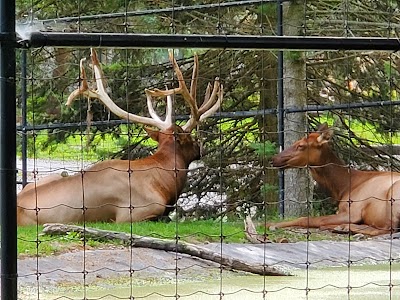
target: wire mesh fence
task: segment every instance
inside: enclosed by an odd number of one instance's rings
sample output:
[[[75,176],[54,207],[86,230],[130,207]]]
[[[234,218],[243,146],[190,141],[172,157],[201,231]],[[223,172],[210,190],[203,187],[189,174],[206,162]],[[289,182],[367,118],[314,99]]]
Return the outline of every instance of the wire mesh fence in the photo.
[[[388,44],[397,38],[398,5],[393,1],[346,1],[288,2],[251,1],[195,3],[114,2],[110,3],[77,1],[76,6],[61,2],[17,3],[18,33],[26,46],[27,62],[20,64],[17,106],[19,154],[23,158],[18,164],[18,181],[24,185],[23,173],[29,183],[18,196],[19,299],[239,299],[395,299],[398,292],[398,215],[396,187],[398,179],[397,127],[398,93],[398,52],[374,50],[373,38],[387,38]],[[30,47],[30,37],[41,36],[59,39],[66,38],[90,39],[92,34],[149,34],[178,36],[182,34],[250,37],[261,36],[334,37],[339,49],[343,38],[372,38],[369,50],[326,51],[312,45],[303,45],[306,51],[286,51],[248,48],[218,49],[204,43],[204,49],[177,48],[172,51],[162,48],[98,47],[97,52],[104,75],[105,91],[120,108],[139,116],[149,116],[145,90],[173,90],[181,81],[168,57],[172,52],[190,91],[195,52],[200,59],[197,87],[197,107],[202,104],[208,83],[215,87],[216,77],[223,86],[223,101],[217,111],[199,124],[191,138],[196,138],[197,154],[181,165],[189,150],[181,151],[189,136],[176,128],[162,137],[147,133],[129,117],[123,121],[98,101],[82,97],[70,107],[65,106],[68,96],[76,89],[85,89],[80,61],[83,57],[90,89],[95,94],[100,82],[95,83],[89,49],[64,47]],[[305,136],[306,145],[296,144],[295,151],[307,149],[304,163],[271,164],[271,157]],[[182,127],[194,112],[177,92],[172,102],[171,120]],[[302,228],[280,229],[270,222],[304,216]],[[314,148],[327,147],[338,159],[315,163]],[[344,222],[313,226],[314,216],[338,216],[344,211]],[[162,121],[168,113],[168,100],[156,99],[151,103]],[[164,145],[172,142],[166,165],[153,165]],[[352,230],[354,223],[385,230],[377,237],[371,237],[362,229]],[[323,141],[323,131],[315,133],[322,122],[335,132]],[[80,226],[46,226],[42,223],[76,223]],[[356,177],[356,170],[369,170],[364,177]],[[143,221],[155,218],[169,221],[165,223]],[[351,215],[358,211],[362,216],[354,222]],[[249,217],[257,224],[253,233]],[[22,221],[25,213],[30,215],[29,221]],[[285,166],[298,168],[283,171]]]

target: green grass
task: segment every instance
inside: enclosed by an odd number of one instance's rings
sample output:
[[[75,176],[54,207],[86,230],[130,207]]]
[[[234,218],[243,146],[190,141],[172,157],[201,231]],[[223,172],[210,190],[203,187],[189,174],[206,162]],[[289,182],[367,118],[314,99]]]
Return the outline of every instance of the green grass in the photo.
[[[200,220],[198,221],[170,222],[171,223],[153,222],[140,222],[131,224],[127,223],[87,223],[86,227],[101,229],[105,230],[129,233],[137,235],[158,238],[183,241],[191,243],[206,243],[210,242],[237,243],[248,243],[244,233],[244,226],[242,221],[228,222],[221,223],[220,221],[210,220]],[[77,233],[72,233],[62,236],[56,236],[44,235],[42,232],[43,226],[27,226],[18,228],[18,253],[20,257],[33,256],[47,256],[75,250],[122,246],[121,243],[115,241],[111,242],[88,239],[84,241],[82,236]],[[256,228],[259,234],[267,234],[270,241],[275,242],[284,239],[288,242],[306,241],[308,235],[308,240],[347,240],[350,238],[345,234],[341,235],[315,230],[311,230],[307,233],[306,229],[288,230],[284,230],[280,229],[272,231],[266,231],[264,226],[261,224]]]
[[[189,221],[177,223],[173,222],[168,223],[156,222],[122,223],[118,224],[114,223],[87,223],[85,227],[90,227],[99,229],[129,233],[144,236],[167,239],[178,239],[182,241],[193,243],[218,242],[222,239],[224,243],[243,243],[246,241],[244,236],[242,223],[221,223],[217,221],[209,220],[204,221]],[[78,233],[70,233],[64,236],[49,236],[42,233],[43,226],[27,226],[18,228],[18,254],[24,256],[46,256],[77,249],[83,248],[84,244],[83,238]],[[90,248],[121,245],[117,242],[111,242],[97,241],[90,239],[85,241],[85,247]]]
[[[64,252],[75,249],[82,243],[80,237],[75,234],[69,234],[65,236],[54,237],[42,234],[42,226],[28,226],[24,227],[18,227],[18,239],[17,244],[18,250],[18,254],[20,257],[29,256],[47,256],[56,254]]]
[[[173,239],[178,238],[179,240],[197,243],[212,242],[220,242],[222,237],[224,242],[230,243],[235,242],[245,242],[242,222],[236,223],[238,222],[220,223],[219,221],[211,220],[199,220],[197,221],[171,222],[167,223],[159,222],[143,222],[128,224],[122,223],[118,224],[114,223],[97,223],[87,224],[88,227],[92,227],[100,229],[125,232],[144,236],[148,236],[158,238]]]

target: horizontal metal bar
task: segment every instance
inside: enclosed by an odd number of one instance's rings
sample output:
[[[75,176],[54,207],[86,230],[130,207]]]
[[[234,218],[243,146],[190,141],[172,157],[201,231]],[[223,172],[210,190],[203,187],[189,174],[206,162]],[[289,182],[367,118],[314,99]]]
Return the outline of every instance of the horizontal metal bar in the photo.
[[[316,112],[353,109],[360,108],[364,108],[379,107],[400,105],[400,101],[372,101],[370,102],[356,103],[344,104],[307,106],[303,108],[296,108],[296,107],[284,109],[284,114],[307,112]],[[245,111],[227,112],[218,112],[209,118],[222,119],[237,119],[242,118],[262,116],[276,114],[278,109],[271,108],[269,109]],[[34,125],[17,126],[17,131],[26,132],[36,130],[56,129],[67,128],[78,128],[87,126],[87,122],[77,122],[73,123],[58,123]],[[129,124],[129,122],[125,120],[111,120],[107,121],[91,121],[91,126],[99,127],[106,126],[113,126],[125,124]],[[189,116],[187,115],[178,115],[174,117],[177,120],[187,120]]]
[[[141,10],[122,12],[103,14],[91,15],[87,15],[72,17],[67,17],[55,18],[51,19],[39,20],[39,21],[46,25],[51,25],[51,23],[68,22],[78,22],[94,20],[101,20],[117,18],[128,17],[135,17],[148,15],[161,14],[181,12],[205,10],[209,9],[222,8],[242,6],[255,4],[276,3],[276,0],[245,0],[241,1],[235,1],[214,3],[173,7],[152,9]],[[287,2],[291,0],[285,0],[281,2]]]
[[[89,124],[87,122],[73,122],[69,123],[56,123],[32,125],[33,124],[26,124],[25,126],[19,125],[17,125],[17,131],[21,132],[25,132],[39,130],[50,130],[59,129],[76,128],[85,127]],[[113,126],[125,124],[129,124],[129,122],[125,120],[110,120],[108,121],[94,121],[90,123],[91,126],[99,127],[108,126]]]
[[[303,50],[307,49],[322,50],[383,50],[396,51],[400,50],[400,41],[396,38],[362,37],[357,38],[353,37],[344,38],[340,37],[306,37],[284,36],[261,36],[239,35],[198,35],[192,34],[188,35],[178,34],[133,34],[111,33],[70,33],[48,32],[32,32],[26,41],[21,42],[21,46],[28,47],[44,47],[48,46],[55,47],[103,47],[126,48],[212,48],[235,49],[281,49]]]
[[[284,109],[285,113],[289,113],[310,112],[318,112],[325,111],[342,110],[362,108],[380,107],[387,106],[393,106],[400,105],[400,101],[370,101],[372,102],[352,103],[346,104],[324,105],[307,106],[303,108],[288,108]]]

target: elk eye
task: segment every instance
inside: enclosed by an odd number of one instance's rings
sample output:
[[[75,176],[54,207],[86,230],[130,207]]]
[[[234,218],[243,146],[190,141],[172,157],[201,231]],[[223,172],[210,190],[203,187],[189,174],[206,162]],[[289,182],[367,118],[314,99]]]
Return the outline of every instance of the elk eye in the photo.
[[[305,145],[298,145],[297,150],[300,150],[301,151],[305,149]]]

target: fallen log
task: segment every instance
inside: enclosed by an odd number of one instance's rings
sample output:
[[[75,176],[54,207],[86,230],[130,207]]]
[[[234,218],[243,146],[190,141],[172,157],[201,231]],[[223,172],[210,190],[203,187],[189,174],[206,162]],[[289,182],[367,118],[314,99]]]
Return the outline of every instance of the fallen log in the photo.
[[[119,241],[128,246],[149,248],[186,254],[217,263],[227,268],[251,273],[260,275],[277,276],[288,276],[289,274],[276,268],[263,265],[256,265],[250,264],[242,260],[222,255],[200,246],[180,241],[141,236],[127,233],[103,230],[73,225],[57,224],[44,224],[43,233],[50,235],[65,235],[72,232],[82,235],[86,238],[90,239],[106,241]]]

